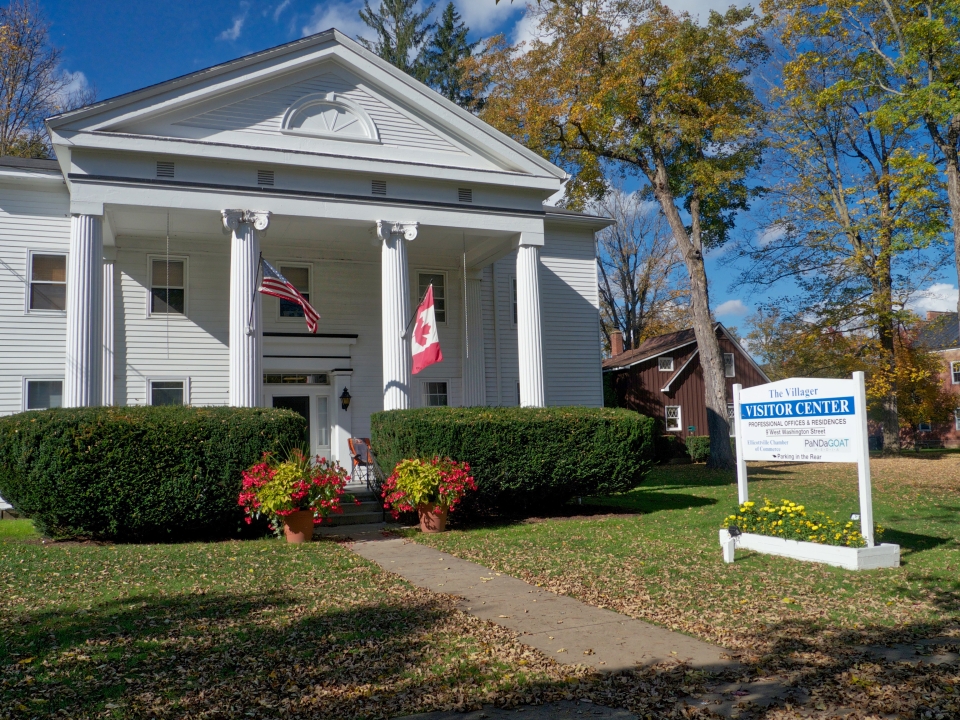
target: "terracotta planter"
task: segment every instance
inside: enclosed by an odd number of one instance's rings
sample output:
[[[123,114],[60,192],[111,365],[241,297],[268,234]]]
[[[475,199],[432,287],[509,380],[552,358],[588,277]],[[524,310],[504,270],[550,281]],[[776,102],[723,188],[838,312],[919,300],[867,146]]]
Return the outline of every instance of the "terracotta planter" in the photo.
[[[295,512],[283,518],[284,532],[287,542],[296,544],[308,542],[312,541],[314,524],[313,519],[313,512],[309,510]]]
[[[436,505],[431,503],[425,503],[418,506],[418,510],[420,519],[420,528],[423,533],[436,533],[445,532],[448,513],[448,506],[440,506],[440,513],[435,512]]]

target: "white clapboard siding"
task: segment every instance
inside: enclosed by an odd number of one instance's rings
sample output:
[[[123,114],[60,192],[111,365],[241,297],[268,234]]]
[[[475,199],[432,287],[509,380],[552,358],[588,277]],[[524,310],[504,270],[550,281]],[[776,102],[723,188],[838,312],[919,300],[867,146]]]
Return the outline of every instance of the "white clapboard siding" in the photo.
[[[501,398],[498,392],[497,380],[498,374],[498,323],[495,319],[494,286],[494,266],[490,265],[483,269],[481,284],[481,302],[484,349],[485,388],[486,404],[490,406],[496,406],[501,404]]]
[[[328,72],[315,77],[253,96],[175,123],[182,126],[267,134],[276,134],[280,132],[283,115],[293,103],[308,94],[336,92],[357,103],[368,113],[378,128],[382,142],[387,145],[435,150],[460,154],[461,150],[424,125],[391,107],[380,99],[359,87],[357,82]]]
[[[149,284],[148,256],[165,255],[164,241],[129,240],[121,237],[117,241],[118,247],[115,270],[119,287],[115,300],[115,403],[122,405],[148,405],[147,380],[162,378],[189,378],[191,405],[222,405],[228,403],[228,368],[229,250],[225,242],[198,251],[197,244],[171,240],[170,256],[187,257],[188,287],[186,316],[147,316]]]
[[[66,253],[69,248],[70,227],[68,194],[62,186],[47,190],[34,185],[17,187],[0,184],[0,310],[0,340],[4,346],[0,354],[0,414],[16,413],[23,409],[23,378],[63,378],[64,369],[65,335],[65,316],[60,313],[26,313],[28,258],[30,252]]]
[[[500,385],[499,406],[518,406],[517,385],[519,381],[517,326],[514,321],[513,300],[513,283],[516,277],[516,251],[496,262],[496,282],[493,286],[493,273],[491,268],[491,288],[490,297],[485,309],[484,326],[494,353],[493,358],[486,363],[485,370],[487,377],[487,405],[498,405],[497,383],[498,379],[497,369],[499,365],[499,381]],[[493,322],[494,312],[495,305],[497,322]],[[495,291],[497,295],[495,304],[493,296]],[[495,357],[499,349],[499,359]]]
[[[547,404],[552,405],[602,406],[601,356],[599,338],[599,303],[594,239],[591,233],[559,232],[548,227],[544,246],[541,252],[540,282],[541,296],[541,315]]]

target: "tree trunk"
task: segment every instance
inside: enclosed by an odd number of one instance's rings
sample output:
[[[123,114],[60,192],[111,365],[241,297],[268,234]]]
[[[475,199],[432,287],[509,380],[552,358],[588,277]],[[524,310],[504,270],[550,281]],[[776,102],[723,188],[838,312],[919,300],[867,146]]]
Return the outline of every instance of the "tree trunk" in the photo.
[[[951,214],[955,264],[959,277],[960,275],[960,159],[955,151],[947,154],[946,168],[948,196]],[[960,323],[960,297],[958,297],[957,314]]]
[[[730,469],[736,467],[731,447],[722,354],[709,307],[708,285],[699,233],[699,211],[695,200],[691,208],[693,222],[691,234],[687,232],[670,189],[666,169],[662,159],[657,158],[656,172],[651,179],[655,195],[660,204],[685,263],[689,275],[693,325],[699,353],[705,388],[705,400],[710,440],[710,457],[706,465],[711,468]]]

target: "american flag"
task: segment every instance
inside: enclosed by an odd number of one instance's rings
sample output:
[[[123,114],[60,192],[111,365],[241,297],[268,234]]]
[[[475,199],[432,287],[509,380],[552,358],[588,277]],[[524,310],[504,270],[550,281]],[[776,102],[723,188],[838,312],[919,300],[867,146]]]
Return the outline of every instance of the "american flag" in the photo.
[[[319,314],[301,294],[294,285],[290,282],[265,260],[261,258],[263,277],[258,292],[295,303],[302,307],[309,332],[316,334],[318,328],[317,321],[321,318]]]

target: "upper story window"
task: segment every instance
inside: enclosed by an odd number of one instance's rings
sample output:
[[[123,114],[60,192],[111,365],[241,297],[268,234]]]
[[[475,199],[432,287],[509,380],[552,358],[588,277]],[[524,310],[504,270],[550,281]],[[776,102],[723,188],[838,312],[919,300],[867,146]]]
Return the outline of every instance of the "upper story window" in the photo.
[[[735,357],[733,353],[723,353],[724,371],[725,377],[731,378],[735,376]]]
[[[960,361],[953,361],[951,364],[951,368],[952,384],[960,384]]]
[[[280,264],[279,269],[280,273],[289,281],[306,300],[310,303],[310,270],[309,266],[289,265]],[[298,304],[287,300],[279,299],[279,313],[281,318],[304,318],[304,309]]]
[[[186,301],[186,258],[159,258],[155,257],[150,259],[151,273],[150,314],[173,315],[185,315]]]
[[[43,310],[64,311],[66,307],[66,255],[60,254],[32,254],[31,259],[29,296],[28,302],[30,310]]]
[[[674,369],[674,358],[667,356],[662,356],[658,358],[658,370],[662,372],[672,372]]]
[[[435,315],[437,323],[445,323],[446,319],[445,312],[446,308],[445,303],[445,273],[421,272],[418,275],[418,300],[423,297],[431,283],[433,284],[433,295],[434,299]]]

